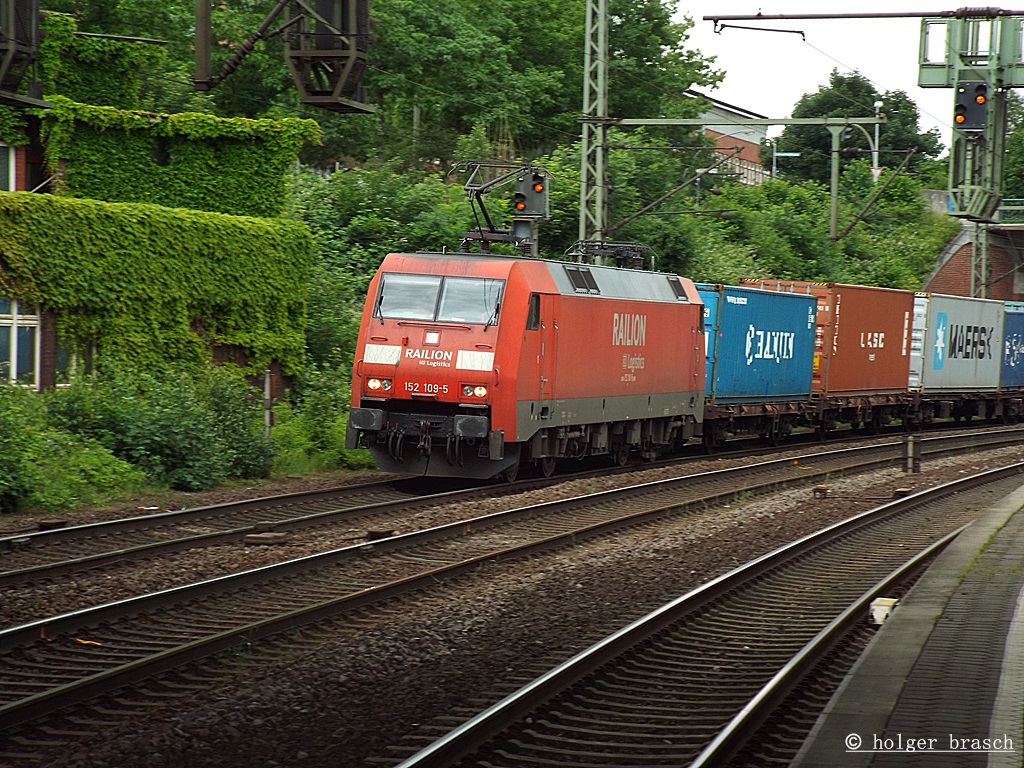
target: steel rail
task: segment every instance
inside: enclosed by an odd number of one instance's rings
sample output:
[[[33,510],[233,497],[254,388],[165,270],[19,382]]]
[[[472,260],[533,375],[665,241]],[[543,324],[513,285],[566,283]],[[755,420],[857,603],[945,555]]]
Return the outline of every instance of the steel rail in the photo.
[[[879,457],[857,464],[860,470],[898,461],[894,451],[900,444],[888,443],[774,460],[663,480],[507,510],[382,539],[369,543],[362,543],[152,593],[55,616],[0,630],[0,653],[44,635],[51,635],[75,631],[84,626],[107,622],[170,602],[183,602],[216,593],[267,581],[279,574],[293,575],[359,555],[370,547],[379,551],[402,548],[414,541],[419,543],[451,538],[533,515],[553,514],[585,504],[595,504],[615,499],[653,493],[692,483],[697,478],[726,478],[764,469],[780,470],[779,479],[756,487],[734,488],[729,495],[775,487],[780,488],[819,477],[836,470],[809,471],[788,479],[780,474],[802,464],[801,460],[821,462],[826,457],[838,458],[863,454],[879,453]],[[701,500],[713,503],[717,498]]]
[[[941,552],[971,524],[965,524],[918,553],[873,586],[824,628],[796,655],[771,680],[727,725],[691,764],[688,768],[702,768],[724,764],[738,753],[752,733],[763,724],[797,686],[831,650],[867,614],[874,599],[888,593]]]
[[[1024,461],[931,488],[855,516],[772,551],[693,590],[607,637],[521,688],[402,762],[395,768],[450,768],[530,713],[582,680],[604,664],[617,658],[687,615],[699,611],[734,590],[757,579],[768,571],[861,528],[946,495],[1024,472]],[[774,699],[791,681],[787,672],[782,681],[774,679],[764,691],[737,716],[762,718]],[[715,749],[730,750],[736,748],[740,735],[738,730],[725,735]],[[790,664],[802,667],[814,653],[805,649],[807,657]],[[849,620],[849,608],[841,618],[843,623]],[[939,544],[933,542],[928,551]],[[920,561],[921,552],[913,560]]]
[[[389,597],[429,581],[442,580],[475,569],[488,562],[558,547],[588,536],[648,520],[665,514],[665,506],[615,518],[579,529],[575,529],[503,551],[492,551],[446,566],[288,612],[190,642],[82,678],[74,682],[0,706],[0,727],[7,728],[51,712],[59,701],[91,697],[115,687],[264,636]],[[410,543],[459,536],[507,521],[581,506],[604,506],[614,498],[632,498],[640,492],[651,494],[660,489],[691,484],[699,474],[507,511],[382,540],[370,545],[359,545],[160,592],[22,625],[0,632],[0,649],[7,650],[30,643],[40,637],[53,636],[144,612],[149,609],[237,589],[245,584],[263,584],[278,574],[312,569],[341,558],[358,556],[369,548],[387,551],[404,547]],[[794,459],[785,458],[745,467],[720,470],[702,475],[726,478],[754,469],[789,470],[793,476],[771,480],[762,486],[776,488],[810,481],[816,475],[793,472]],[[845,457],[865,453],[892,453],[893,444],[829,452],[813,457],[820,461],[824,455]],[[892,462],[892,455],[868,458],[870,466]],[[749,486],[720,495],[727,498],[751,490]],[[689,508],[673,501],[667,509]],[[822,474],[837,471],[834,467],[821,469]]]
[[[419,496],[412,492],[395,500],[336,507],[322,512],[265,520],[220,530],[128,546],[116,546],[96,553],[0,571],[0,587],[13,586],[43,579],[50,579],[86,569],[104,567],[124,560],[230,543],[256,532],[300,530],[349,518],[372,514],[384,514],[424,503],[448,503],[480,495],[504,492],[517,493],[566,481],[565,477],[527,480],[499,486],[478,487]],[[232,502],[37,532],[0,536],[0,551],[11,551],[85,539],[110,545],[111,537],[135,531],[149,531],[209,521],[231,515],[244,515],[258,510],[321,504],[327,502],[344,501],[345,497],[392,488],[396,479]],[[989,442],[1010,440],[1014,434],[1024,434],[1024,428],[922,439],[922,446],[934,441],[983,439]],[[569,480],[636,470],[629,467],[575,473]],[[719,458],[734,458],[746,455],[760,455],[761,451],[755,449],[720,455]],[[677,458],[664,464],[679,463]]]

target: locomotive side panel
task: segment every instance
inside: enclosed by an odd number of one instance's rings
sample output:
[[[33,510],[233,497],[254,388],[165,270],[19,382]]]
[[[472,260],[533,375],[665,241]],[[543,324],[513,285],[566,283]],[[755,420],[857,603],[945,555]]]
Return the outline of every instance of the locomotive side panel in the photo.
[[[699,423],[702,414],[703,370],[703,340],[699,321],[701,306],[690,281],[679,281],[684,294],[678,298],[668,290],[667,276],[647,273],[626,274],[614,269],[586,268],[594,288],[578,293],[563,283],[557,293],[537,297],[538,317],[527,324],[519,370],[517,440],[524,441],[543,428],[604,424],[684,415]],[[630,296],[656,293],[654,285],[666,292],[661,301],[639,300]],[[561,279],[562,265],[552,265],[551,270]]]
[[[706,390],[709,400],[716,403],[741,402],[804,401],[810,393],[816,318],[816,301],[813,296],[767,291],[744,287],[698,284],[697,288],[704,303],[705,329],[707,344],[707,377]]]

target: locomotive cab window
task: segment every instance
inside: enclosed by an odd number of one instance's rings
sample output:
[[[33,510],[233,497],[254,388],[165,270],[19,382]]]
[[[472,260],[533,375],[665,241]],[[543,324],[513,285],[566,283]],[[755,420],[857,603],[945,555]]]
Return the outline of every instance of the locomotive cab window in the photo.
[[[488,278],[470,278],[404,274],[384,274],[382,278],[373,316],[383,319],[409,320],[496,325],[505,281]]]

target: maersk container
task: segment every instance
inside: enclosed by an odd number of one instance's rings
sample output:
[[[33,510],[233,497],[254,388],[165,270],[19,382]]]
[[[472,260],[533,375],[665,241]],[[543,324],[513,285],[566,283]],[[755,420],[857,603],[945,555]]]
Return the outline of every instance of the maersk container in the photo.
[[[1019,389],[1024,388],[1024,303],[1007,301],[1004,306],[1005,310],[1005,317],[1003,331],[1003,353],[1000,389]]]
[[[1005,312],[1002,301],[936,294],[917,294],[915,302],[910,386],[912,390],[929,393],[942,391],[957,392],[995,391],[999,385],[1003,359],[1003,331]]]
[[[706,384],[708,399],[717,403],[737,402],[772,402],[807,399],[810,393],[816,317],[816,302],[813,296],[774,292],[745,287],[698,284],[697,289],[704,304],[707,377]]]
[[[785,292],[815,296],[817,300],[817,324],[813,364],[812,393],[833,396],[863,396],[898,393],[907,391],[914,293],[904,290],[831,283],[742,278],[740,284]]]

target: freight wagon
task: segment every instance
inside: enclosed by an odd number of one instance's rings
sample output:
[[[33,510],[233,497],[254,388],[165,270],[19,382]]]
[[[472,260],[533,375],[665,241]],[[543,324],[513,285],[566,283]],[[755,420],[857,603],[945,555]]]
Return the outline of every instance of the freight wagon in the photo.
[[[935,418],[969,419],[974,417],[995,418],[1017,417],[1020,401],[1000,393],[1002,378],[1007,375],[1009,385],[1017,376],[1003,373],[1007,360],[1013,361],[1004,345],[1004,329],[1007,314],[1004,302],[977,298],[920,293],[915,298],[912,360],[909,377],[909,390],[919,395],[920,420],[925,424]],[[1018,321],[1014,318],[1010,324],[1011,334]]]
[[[707,379],[703,438],[706,446],[712,450],[720,446],[728,434],[758,434],[776,443],[805,421],[810,397],[816,322],[816,299],[811,295],[762,290],[750,287],[698,284],[697,289],[704,306]]]
[[[812,365],[812,422],[823,436],[843,423],[856,427],[865,426],[876,432],[896,418],[907,418],[910,401],[907,391],[911,352],[911,338],[915,296],[911,291],[843,284],[741,278],[741,284],[790,293],[814,296],[817,303],[815,341]]]
[[[702,305],[692,282],[674,275],[580,264],[475,254],[388,254],[370,284],[356,351],[347,447],[365,445],[383,470],[423,475],[477,478],[514,477],[522,464],[535,465],[544,476],[552,473],[556,460],[604,454],[623,465],[632,451],[650,457],[700,434],[705,383]]]

